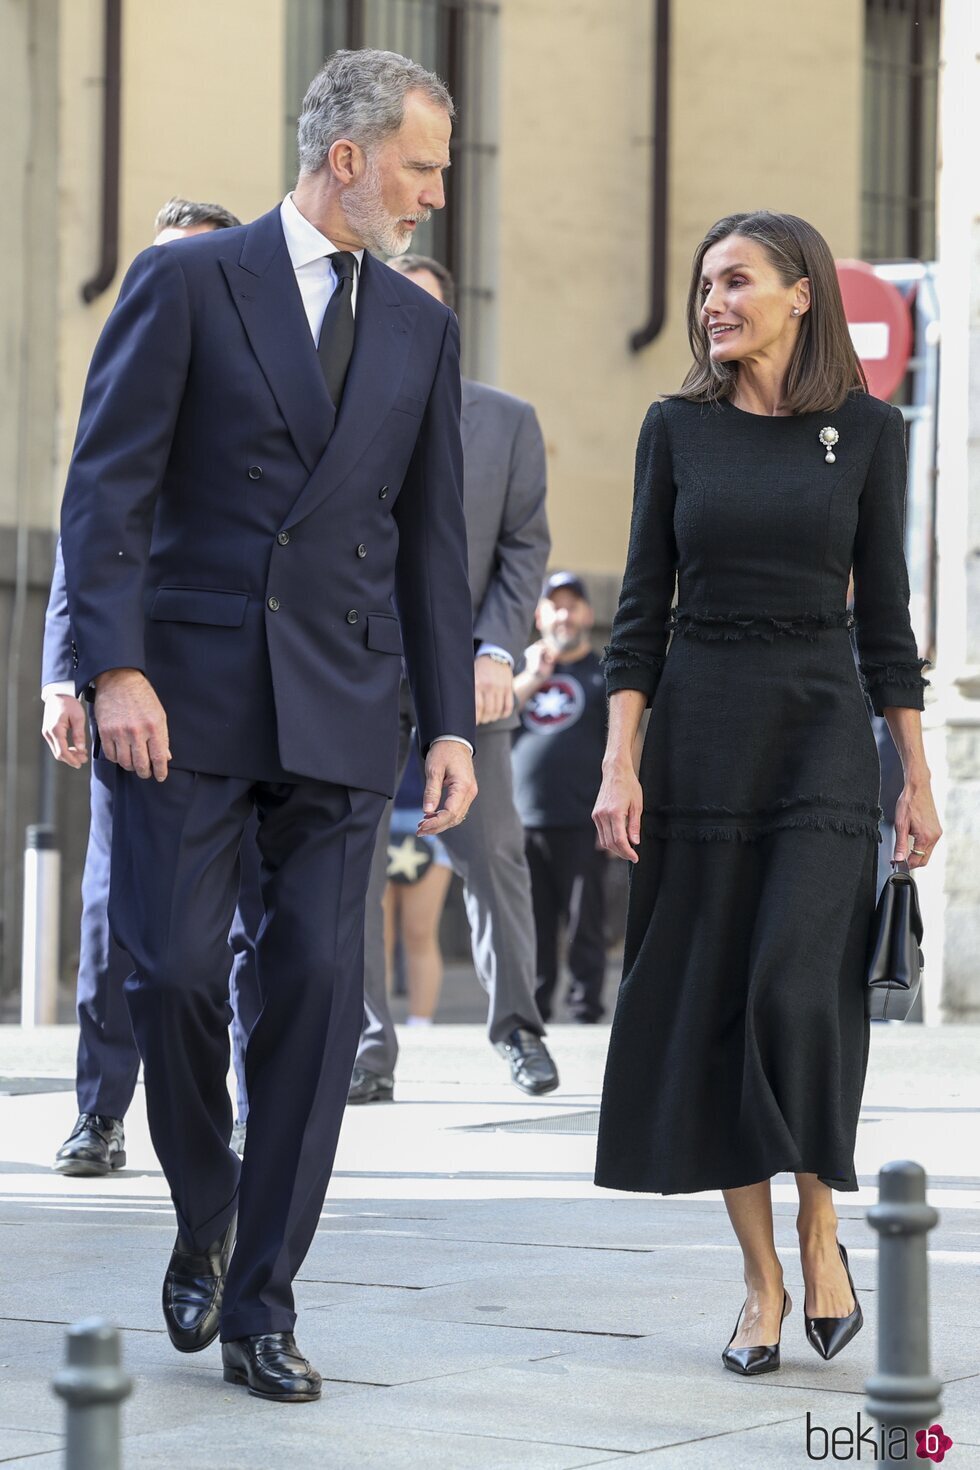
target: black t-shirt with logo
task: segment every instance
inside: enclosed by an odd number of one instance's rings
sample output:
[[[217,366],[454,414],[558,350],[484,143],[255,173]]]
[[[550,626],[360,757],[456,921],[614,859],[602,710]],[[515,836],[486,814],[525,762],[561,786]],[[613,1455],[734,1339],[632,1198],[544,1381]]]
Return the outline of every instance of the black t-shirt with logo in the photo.
[[[524,827],[576,827],[591,824],[591,815],[601,782],[601,768],[606,736],[606,704],[605,683],[598,656],[591,653],[574,662],[557,664],[549,680],[527,701],[514,737],[513,760],[515,802]]]

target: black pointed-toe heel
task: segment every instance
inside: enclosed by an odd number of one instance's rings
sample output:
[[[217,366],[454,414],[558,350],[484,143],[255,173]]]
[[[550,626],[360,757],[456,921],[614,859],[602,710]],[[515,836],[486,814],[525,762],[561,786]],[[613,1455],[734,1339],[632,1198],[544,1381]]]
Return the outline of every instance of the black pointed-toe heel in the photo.
[[[722,1360],[726,1369],[744,1376],[752,1376],[778,1370],[780,1366],[780,1344],[779,1340],[773,1345],[762,1345],[733,1349],[730,1345],[738,1331],[744,1306],[744,1302],[729,1343],[722,1353]],[[781,1335],[782,1320],[789,1314],[791,1303],[784,1289],[783,1309],[780,1324],[780,1339]]]
[[[806,1337],[812,1347],[825,1360],[831,1359],[845,1347],[863,1326],[863,1315],[850,1272],[846,1250],[838,1241],[838,1247],[854,1300],[854,1307],[851,1313],[844,1317],[825,1317],[811,1318],[804,1313]]]

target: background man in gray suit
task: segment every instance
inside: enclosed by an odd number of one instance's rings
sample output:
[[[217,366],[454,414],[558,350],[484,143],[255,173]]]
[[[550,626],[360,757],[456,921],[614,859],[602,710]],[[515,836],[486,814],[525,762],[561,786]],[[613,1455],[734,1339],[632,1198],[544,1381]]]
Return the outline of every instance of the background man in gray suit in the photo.
[[[456,872],[463,878],[475,969],[489,996],[489,1038],[509,1063],[514,1083],[528,1094],[545,1093],[558,1086],[558,1072],[543,1041],[544,1025],[535,1000],[535,930],[522,827],[514,806],[510,755],[513,729],[519,724],[513,697],[513,665],[523,652],[551,548],[545,510],[546,468],[542,436],[532,405],[491,387],[463,379],[461,421],[464,463],[464,503],[473,607],[477,734],[474,762],[481,791],[464,824],[441,834]],[[392,1100],[397,1042],[387,1000],[382,911],[391,802],[379,828],[367,902],[365,948],[365,1021],[348,1100],[354,1103]],[[448,270],[430,257],[404,254],[389,263],[452,308],[455,287]],[[400,768],[404,768],[414,719],[403,683]]]

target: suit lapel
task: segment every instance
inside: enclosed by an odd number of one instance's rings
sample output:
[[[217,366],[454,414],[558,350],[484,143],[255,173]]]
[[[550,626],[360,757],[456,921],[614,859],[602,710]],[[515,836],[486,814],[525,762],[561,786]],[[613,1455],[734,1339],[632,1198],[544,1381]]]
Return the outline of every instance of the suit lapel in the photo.
[[[284,523],[286,529],[306,516],[342,483],[374,439],[399,391],[413,336],[417,307],[403,304],[391,283],[392,271],[364,253],[356,303],[354,349],[335,428],[308,483],[295,502]],[[320,369],[314,352],[313,362]]]
[[[238,262],[221,259],[221,265],[250,342],[306,470],[312,474],[334,430],[335,411],[327,390],[282,230],[278,206],[249,226]]]

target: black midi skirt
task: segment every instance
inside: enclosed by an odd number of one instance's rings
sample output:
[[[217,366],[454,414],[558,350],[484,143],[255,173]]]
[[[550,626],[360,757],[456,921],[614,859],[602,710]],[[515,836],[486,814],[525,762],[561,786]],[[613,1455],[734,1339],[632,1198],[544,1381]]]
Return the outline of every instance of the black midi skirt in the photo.
[[[601,1107],[595,1182],[609,1188],[667,1194],[746,1186],[785,1171],[813,1173],[836,1190],[856,1190],[853,1153],[868,1053],[864,963],[875,896],[879,808],[877,751],[845,626],[831,626],[804,638],[715,640],[675,633],[653,704],[640,770],[645,802],[638,864],[632,867],[623,974],[610,1040]]]

